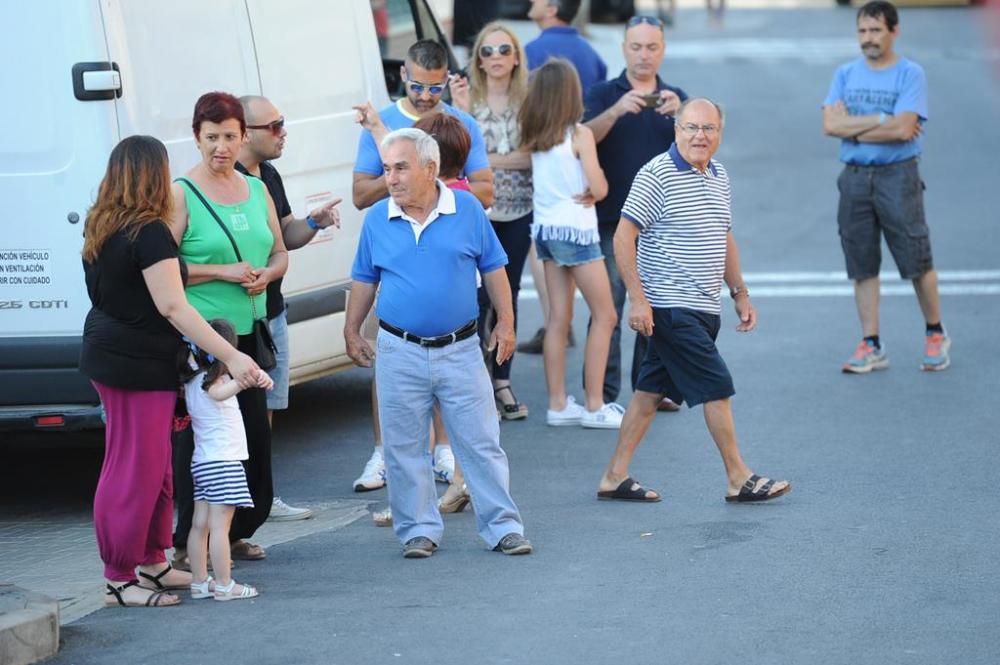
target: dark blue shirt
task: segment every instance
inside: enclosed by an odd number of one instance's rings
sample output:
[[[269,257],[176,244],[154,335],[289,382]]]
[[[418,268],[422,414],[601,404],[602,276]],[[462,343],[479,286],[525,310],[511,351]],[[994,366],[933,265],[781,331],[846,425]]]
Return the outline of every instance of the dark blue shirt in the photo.
[[[580,36],[576,28],[569,26],[557,26],[543,30],[539,37],[525,45],[525,52],[527,56],[529,70],[537,69],[551,57],[565,58],[573,64],[580,78],[583,94],[587,93],[594,84],[605,81],[607,77],[607,67],[595,49]]]
[[[655,156],[667,151],[675,141],[674,118],[657,113],[655,109],[643,109],[639,113],[626,115],[618,119],[603,140],[597,144],[598,159],[609,184],[609,192],[606,198],[595,205],[599,224],[617,224],[621,211],[634,179],[640,168]],[[584,121],[590,121],[611,107],[632,88],[624,70],[618,78],[595,85],[585,97],[585,110]],[[671,89],[683,102],[689,97],[682,89],[665,84],[658,75],[656,81],[657,90]]]
[[[390,196],[373,205],[366,214],[352,270],[352,280],[381,285],[376,310],[379,319],[419,336],[441,336],[452,332],[478,317],[476,270],[485,275],[506,265],[507,257],[481,204],[469,192],[452,190],[439,183],[439,198],[437,207],[423,224],[418,239],[412,224]]]

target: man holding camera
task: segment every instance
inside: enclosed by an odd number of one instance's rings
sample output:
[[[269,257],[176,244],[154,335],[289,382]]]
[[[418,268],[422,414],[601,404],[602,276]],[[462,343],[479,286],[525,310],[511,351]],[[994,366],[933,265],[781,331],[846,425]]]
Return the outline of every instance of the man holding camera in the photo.
[[[609,196],[596,204],[601,245],[612,288],[615,306],[620,322],[626,295],[626,288],[619,273],[613,252],[613,239],[623,204],[639,169],[652,158],[668,150],[675,140],[674,114],[687,95],[682,89],[667,84],[657,75],[665,53],[663,23],[655,17],[636,16],[628,21],[622,46],[627,67],[618,78],[595,84],[585,96],[585,124],[593,131],[597,144],[599,161],[609,183]],[[621,384],[621,328],[617,324],[612,337],[605,375],[604,402],[614,402],[619,395]],[[634,388],[639,362],[644,354],[646,340],[640,334],[636,339],[631,382]],[[677,406],[665,397],[660,410],[678,410]]]

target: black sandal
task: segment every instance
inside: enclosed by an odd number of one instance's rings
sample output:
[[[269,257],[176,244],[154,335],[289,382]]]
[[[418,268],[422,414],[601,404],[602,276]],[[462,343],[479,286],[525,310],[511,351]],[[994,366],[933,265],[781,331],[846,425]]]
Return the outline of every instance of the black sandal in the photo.
[[[766,501],[777,498],[788,493],[791,489],[791,483],[787,483],[785,487],[772,493],[771,491],[776,481],[770,478],[757,489],[757,484],[762,478],[754,473],[745,482],[737,495],[727,495],[724,501],[729,502],[743,503],[746,502],[759,502]]]
[[[176,605],[180,604],[180,598],[175,602],[163,604],[162,601],[167,592],[164,590],[156,591],[149,595],[144,603],[126,602],[122,595],[127,588],[134,586],[138,588],[145,588],[140,586],[137,578],[118,586],[114,586],[111,584],[106,584],[107,591],[105,595],[114,597],[120,607],[155,607]],[[112,606],[105,601],[105,607]]]
[[[528,415],[528,410],[527,406],[519,402],[509,383],[508,385],[494,388],[495,401],[500,411],[501,417],[505,420],[517,420],[526,418]],[[506,404],[496,396],[502,390],[508,390],[514,401],[514,404]]]
[[[174,569],[172,565],[168,563],[166,568],[158,574],[154,576],[140,571],[138,575],[143,578],[150,581],[155,587],[150,587],[139,584],[140,588],[143,588],[156,591],[161,591],[183,590],[187,589],[190,585],[170,586],[166,586],[159,581],[172,570]]]

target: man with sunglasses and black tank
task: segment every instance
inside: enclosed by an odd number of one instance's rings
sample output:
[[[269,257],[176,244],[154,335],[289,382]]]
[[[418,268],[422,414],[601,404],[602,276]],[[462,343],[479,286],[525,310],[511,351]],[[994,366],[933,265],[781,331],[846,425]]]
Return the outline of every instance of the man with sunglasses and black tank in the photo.
[[[405,62],[401,68],[406,94],[394,103],[376,112],[370,102],[354,107],[359,116],[358,120],[364,129],[360,137],[353,177],[352,198],[357,209],[365,209],[388,195],[378,143],[389,131],[410,127],[418,120],[433,113],[444,112],[456,116],[470,133],[471,147],[463,172],[471,191],[486,209],[493,204],[493,179],[482,135],[474,118],[468,114],[442,101],[441,97],[449,81],[447,52],[440,44],[432,40],[419,40],[409,48]]]
[[[593,132],[597,142],[598,158],[609,184],[609,196],[596,204],[601,246],[612,287],[613,298],[620,323],[627,291],[616,264],[613,248],[613,239],[623,205],[636,175],[641,167],[655,156],[667,151],[675,140],[674,114],[688,95],[680,88],[666,84],[658,74],[665,53],[664,24],[660,19],[648,16],[634,16],[627,22],[622,47],[626,67],[618,78],[595,84],[585,96],[584,122]],[[621,386],[621,327],[619,322],[613,334],[605,374],[604,401],[609,404],[617,399]],[[641,335],[636,335],[631,376],[633,389],[648,340]],[[660,405],[660,411],[675,411],[680,408],[667,397]]]
[[[247,122],[247,140],[243,145],[235,168],[242,173],[260,178],[264,183],[274,202],[286,248],[292,250],[305,246],[323,229],[339,225],[339,212],[336,207],[342,199],[335,199],[318,207],[301,219],[295,217],[288,202],[280,172],[268,161],[281,158],[287,133],[284,118],[271,101],[261,96],[245,96],[240,98]],[[276,348],[277,366],[269,372],[275,384],[267,393],[268,418],[272,420],[273,411],[288,409],[289,357],[286,308],[281,291],[282,278],[267,285],[267,317]],[[284,503],[279,496],[275,495],[269,521],[283,521],[305,519],[313,514],[309,509],[293,507]]]

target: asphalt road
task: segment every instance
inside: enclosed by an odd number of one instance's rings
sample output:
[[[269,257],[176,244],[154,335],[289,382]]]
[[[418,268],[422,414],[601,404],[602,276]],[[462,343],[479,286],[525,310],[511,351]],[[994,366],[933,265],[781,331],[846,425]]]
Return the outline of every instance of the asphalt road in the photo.
[[[520,396],[533,410],[527,421],[502,425],[503,444],[511,460],[512,489],[537,553],[510,559],[487,551],[475,534],[472,514],[449,516],[443,547],[428,561],[404,560],[391,532],[365,521],[270,548],[267,562],[241,564],[236,576],[262,588],[258,601],[222,605],[187,601],[179,608],[156,611],[99,611],[63,628],[63,650],[51,663],[599,663],[725,663],[742,661],[840,664],[995,663],[1000,652],[1000,585],[997,581],[997,475],[1000,297],[997,154],[1000,149],[1000,44],[986,42],[984,10],[903,10],[900,49],[924,65],[930,82],[931,115],[922,165],[937,268],[953,277],[943,301],[944,320],[954,340],[952,369],[936,375],[918,372],[923,326],[913,294],[885,296],[881,330],[894,365],[871,376],[844,376],[838,369],[860,337],[853,302],[838,280],[823,276],[843,270],[835,223],[836,143],[820,133],[820,106],[835,65],[854,54],[852,10],[730,11],[723,26],[709,25],[701,11],[683,11],[671,39],[663,76],[689,92],[717,97],[729,111],[720,158],[733,177],[735,228],[746,272],[762,277],[751,285],[761,319],[759,331],[737,335],[733,313],[725,311],[720,346],[736,380],[735,415],[744,455],[757,472],[793,480],[794,492],[771,505],[727,506],[723,471],[698,409],[660,415],[632,467],[636,477],[665,494],[660,505],[597,503],[593,492],[615,441],[615,433],[545,428],[541,358],[517,356],[513,379]],[[356,496],[350,486],[371,450],[367,371],[354,370],[292,389],[292,407],[276,419],[274,462],[278,492],[291,502],[365,497],[381,508],[385,491]],[[51,509],[87,510],[101,451],[67,435],[41,452],[28,446],[5,448],[4,504],[31,519]],[[525,299],[521,332],[527,337],[540,323],[536,305]],[[581,349],[570,354],[571,385],[576,385]],[[597,31],[612,63],[614,34]],[[581,303],[575,330],[582,339],[586,313]]]

